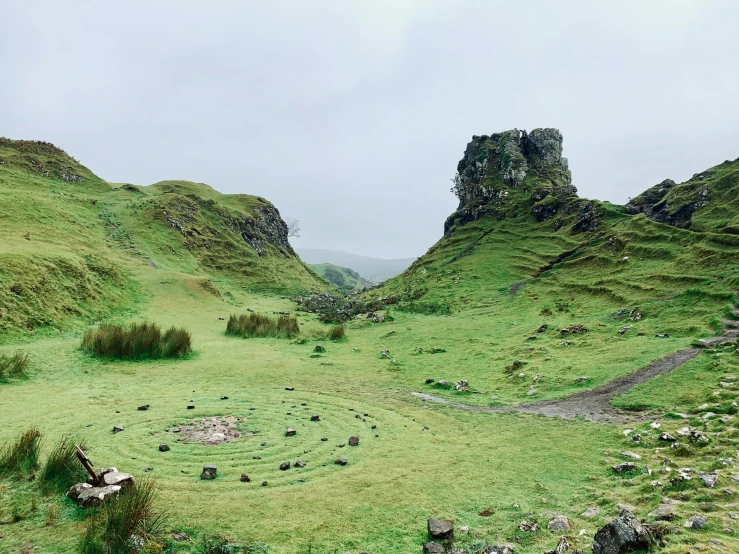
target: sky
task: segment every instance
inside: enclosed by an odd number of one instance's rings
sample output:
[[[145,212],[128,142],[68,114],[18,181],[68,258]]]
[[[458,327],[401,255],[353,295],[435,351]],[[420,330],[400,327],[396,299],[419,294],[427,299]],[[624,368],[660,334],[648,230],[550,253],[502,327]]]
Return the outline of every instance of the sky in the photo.
[[[292,244],[304,248],[323,248],[385,258],[420,256],[442,236],[444,219],[457,208],[450,181],[470,137],[515,128],[556,127],[564,134],[564,152],[580,195],[620,203],[668,177],[680,182],[718,163],[739,157],[739,43],[736,39],[739,1],[573,0],[546,1],[442,0],[229,1],[129,0],[125,2],[0,0],[0,136],[54,142],[106,180],[144,185],[171,178],[208,183],[221,192],[261,195],[274,203],[284,218],[298,219],[303,232]]]

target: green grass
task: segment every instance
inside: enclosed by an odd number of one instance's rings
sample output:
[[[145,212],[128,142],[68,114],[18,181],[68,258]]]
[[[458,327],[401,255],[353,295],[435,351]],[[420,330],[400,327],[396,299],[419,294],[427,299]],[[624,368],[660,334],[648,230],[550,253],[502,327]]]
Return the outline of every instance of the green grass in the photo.
[[[39,466],[39,456],[41,441],[41,434],[37,427],[32,427],[21,433],[15,440],[6,444],[0,451],[0,476],[19,476],[28,475],[36,471]]]
[[[22,352],[19,351],[11,355],[0,354],[0,380],[3,380],[7,378],[13,378],[22,376],[25,372],[28,366],[28,356]]]
[[[354,270],[328,263],[321,264],[310,264],[309,267],[319,275],[328,281],[334,287],[344,293],[349,293],[371,287],[375,284],[363,278]]]
[[[86,448],[84,442],[71,436],[63,436],[57,442],[48,456],[38,476],[39,481],[44,488],[66,493],[73,484],[87,481],[88,475],[78,459],[76,454],[78,445],[84,452]]]
[[[249,313],[251,314],[231,315],[227,324],[226,335],[239,336],[244,338],[267,337],[292,338],[299,334],[300,330],[297,318],[284,315],[275,318],[255,313]]]

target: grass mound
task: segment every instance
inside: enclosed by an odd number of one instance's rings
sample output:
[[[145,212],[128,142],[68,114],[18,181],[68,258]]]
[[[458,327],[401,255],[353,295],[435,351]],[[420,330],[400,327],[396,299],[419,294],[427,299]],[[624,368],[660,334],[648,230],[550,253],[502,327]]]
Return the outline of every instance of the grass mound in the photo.
[[[163,513],[157,510],[155,506],[157,491],[154,481],[149,480],[140,480],[116,497],[105,502],[96,514],[89,519],[79,545],[79,553],[84,554],[98,554],[138,552],[142,548],[132,539],[133,535],[145,540],[153,535],[163,522]]]
[[[336,341],[344,339],[346,335],[345,332],[345,327],[341,324],[337,324],[339,325],[332,326],[328,332],[328,338],[333,341]]]
[[[27,355],[19,351],[10,356],[6,355],[0,355],[0,379],[4,379],[8,377],[18,377],[24,374],[28,364],[28,359]]]
[[[287,338],[292,338],[300,333],[299,325],[297,319],[294,317],[283,315],[276,319],[264,315],[253,313],[248,314],[231,315],[227,324],[226,335],[239,336],[246,338],[264,337]]]
[[[80,444],[81,449],[85,450],[84,444],[77,441],[71,436],[66,436],[61,438],[51,452],[39,476],[39,480],[44,488],[53,489],[64,492],[76,483],[84,482],[88,475],[78,460],[76,454],[76,445]]]
[[[109,358],[131,360],[169,358],[180,358],[192,352],[190,334],[186,329],[173,327],[162,333],[160,327],[153,323],[143,323],[133,323],[126,327],[119,325],[102,324],[98,328],[88,330],[84,335],[81,346],[83,351],[100,358]]]
[[[31,427],[20,435],[15,441],[6,445],[0,452],[0,475],[25,474],[33,473],[39,466],[39,454],[41,443],[41,432],[35,427]]]

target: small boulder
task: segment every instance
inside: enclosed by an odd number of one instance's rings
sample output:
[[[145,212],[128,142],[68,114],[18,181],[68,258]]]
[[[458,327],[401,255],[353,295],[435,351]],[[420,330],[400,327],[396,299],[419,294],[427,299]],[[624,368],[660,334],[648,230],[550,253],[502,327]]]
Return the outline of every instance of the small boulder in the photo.
[[[287,428],[285,435],[289,437],[291,436],[295,436],[296,434],[296,430],[292,428]]]
[[[555,515],[548,523],[548,529],[555,531],[566,531],[570,530],[570,525],[568,519],[566,515]]]
[[[431,541],[427,543],[423,546],[423,554],[444,554],[445,550],[443,546],[436,542]]]
[[[340,457],[341,458],[337,458],[334,462],[336,465],[340,465],[343,466],[347,465],[347,461],[346,458]]]
[[[452,539],[454,535],[453,527],[451,522],[434,518],[429,518],[427,522],[428,532],[430,537],[435,540],[443,540]]]
[[[108,486],[114,485],[123,487],[133,485],[134,481],[133,477],[131,474],[115,471],[117,472],[109,472],[104,475],[102,480],[105,485]]]
[[[137,410],[140,411],[144,411],[148,410],[150,406],[149,404],[144,404],[146,405],[142,405],[138,406]]]
[[[115,425],[112,430],[112,433],[115,434],[124,431],[125,428],[123,426],[119,425]]]
[[[596,507],[592,506],[591,506],[582,513],[581,516],[587,518],[593,518],[599,515],[600,513],[600,509]]]
[[[537,523],[528,520],[524,520],[519,523],[518,527],[519,531],[531,533],[539,531],[540,527]]]
[[[240,481],[243,482],[249,483],[251,480],[246,474],[242,473],[240,477]]]
[[[301,460],[297,460],[294,464],[294,467],[301,468],[307,467],[305,462]]]
[[[159,447],[159,451],[162,452],[166,452],[170,450],[170,447],[166,444],[160,444]]]
[[[319,344],[315,346],[314,351],[317,352],[322,353],[326,351],[325,347],[322,345]]]
[[[348,441],[349,446],[358,446],[359,442],[359,437],[355,436],[351,436]]]
[[[72,486],[67,493],[67,497],[76,502],[81,493],[87,489],[92,488],[92,485],[87,483],[79,483]]]
[[[469,384],[467,380],[460,380],[455,383],[454,388],[455,390],[460,391],[467,391],[469,387]]]
[[[102,487],[94,487],[86,488],[80,492],[76,500],[80,508],[88,508],[101,505],[108,497],[117,495],[121,489],[121,487],[117,485],[110,485]]]
[[[637,460],[641,460],[642,456],[631,451],[623,451],[622,450],[621,455],[627,457]]]
[[[633,462],[624,462],[613,466],[612,465],[612,469],[617,473],[621,473],[628,472],[636,470],[636,464]]]
[[[595,534],[592,550],[593,554],[623,554],[636,550],[649,550],[655,541],[653,535],[646,527],[642,526],[631,512],[624,510],[619,517],[607,524]]]
[[[280,464],[279,468],[281,471],[285,471],[289,469],[290,469],[291,465],[290,462],[287,461]]]
[[[669,442],[676,442],[677,440],[675,437],[665,432],[662,432],[658,437],[659,440]]]
[[[699,514],[696,514],[689,519],[684,523],[684,527],[696,530],[699,530],[706,526],[707,518],[703,515]]]
[[[699,477],[707,488],[714,488],[717,482],[719,476],[717,472],[709,472],[705,473],[699,473]]]
[[[311,416],[310,420],[313,421],[320,421],[320,416],[316,414],[315,414]]]
[[[201,480],[212,480],[216,478],[217,472],[217,466],[209,464],[208,465],[204,465],[202,471],[201,476]]]
[[[425,381],[426,384],[433,384],[435,381],[435,379],[431,378],[427,378]]]

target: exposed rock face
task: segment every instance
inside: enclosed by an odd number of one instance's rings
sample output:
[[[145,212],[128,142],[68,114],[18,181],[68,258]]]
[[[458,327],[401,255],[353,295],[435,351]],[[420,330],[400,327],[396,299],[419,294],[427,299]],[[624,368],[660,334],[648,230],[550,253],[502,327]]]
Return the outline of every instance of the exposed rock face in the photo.
[[[685,191],[680,194],[680,198],[670,202],[668,195],[677,185],[672,179],[667,179],[652,187],[629,202],[626,206],[632,213],[643,213],[651,220],[681,228],[689,228],[694,213],[707,205],[710,196],[708,186],[689,187],[692,180],[680,187]],[[697,175],[693,178],[701,177],[703,175]]]
[[[578,215],[579,227],[576,232],[593,230],[597,225],[599,211],[594,203],[578,202],[576,189],[571,183],[571,176],[566,158],[562,157],[562,135],[556,128],[535,129],[529,133],[515,129],[491,135],[474,136],[465,151],[464,156],[458,165],[452,190],[460,200],[459,208],[445,223],[445,233],[455,224],[467,223],[489,213],[502,220],[513,203],[523,204],[539,222],[550,219],[561,213],[565,215]],[[527,193],[523,198],[513,191]]]
[[[444,540],[454,538],[454,533],[451,522],[434,518],[429,518],[427,523],[429,536],[435,540]]]

